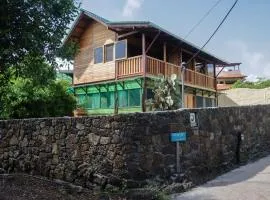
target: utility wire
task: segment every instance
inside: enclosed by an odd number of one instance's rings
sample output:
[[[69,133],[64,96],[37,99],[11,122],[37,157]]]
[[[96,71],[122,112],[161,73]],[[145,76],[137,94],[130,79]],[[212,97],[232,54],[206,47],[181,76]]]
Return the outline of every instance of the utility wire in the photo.
[[[210,42],[213,37],[217,32],[222,25],[225,21],[231,12],[238,2],[240,0],[236,0],[230,9],[225,16],[221,22],[210,37],[205,43],[192,57],[186,64],[187,65],[201,52],[206,45]]]
[[[205,14],[198,22],[199,23],[196,23],[186,35],[184,38],[185,39],[200,25],[205,19],[212,11],[222,0],[220,0],[216,2]]]

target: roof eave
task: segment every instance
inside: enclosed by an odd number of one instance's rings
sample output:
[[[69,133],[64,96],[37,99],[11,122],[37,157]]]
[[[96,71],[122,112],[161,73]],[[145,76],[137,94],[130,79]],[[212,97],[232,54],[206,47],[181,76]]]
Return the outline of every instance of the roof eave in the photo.
[[[80,9],[80,14],[78,16],[75,20],[73,24],[65,38],[64,37],[63,44],[64,44],[68,41],[74,31],[76,27],[82,18],[84,14],[85,15],[90,18],[100,23],[106,27],[108,28],[108,25],[109,21],[100,17],[97,16],[92,13],[89,12],[83,9]]]

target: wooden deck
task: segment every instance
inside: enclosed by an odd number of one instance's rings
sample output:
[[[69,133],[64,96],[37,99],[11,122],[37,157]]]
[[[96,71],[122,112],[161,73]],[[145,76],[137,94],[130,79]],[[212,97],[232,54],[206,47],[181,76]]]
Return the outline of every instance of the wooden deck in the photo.
[[[171,76],[172,74],[176,74],[179,80],[181,80],[181,71],[180,66],[169,63],[158,59],[147,56],[145,61],[146,65],[145,72],[142,63],[142,56],[138,56],[132,57],[126,59],[118,60],[116,62],[116,79],[120,79],[130,77],[148,75],[152,76],[156,76],[163,75],[167,77]],[[186,68],[184,79],[185,84],[191,85],[197,87],[215,90],[215,81],[213,77],[200,73],[194,71]]]

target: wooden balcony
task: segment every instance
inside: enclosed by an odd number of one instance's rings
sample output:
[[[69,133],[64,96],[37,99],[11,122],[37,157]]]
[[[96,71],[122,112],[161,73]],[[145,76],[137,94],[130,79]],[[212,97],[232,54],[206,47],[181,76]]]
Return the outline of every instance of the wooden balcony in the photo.
[[[142,56],[133,57],[116,61],[116,79],[120,79],[130,77],[146,75],[147,76],[156,76],[163,75],[167,77],[171,76],[172,74],[176,74],[179,80],[181,80],[181,71],[180,66],[165,62],[161,60],[147,56],[146,57],[146,66],[145,73],[142,64]],[[209,76],[201,73],[196,72],[192,70],[186,69],[185,72],[184,81],[186,85],[196,86],[202,88],[210,89],[215,90],[215,84],[214,77]]]

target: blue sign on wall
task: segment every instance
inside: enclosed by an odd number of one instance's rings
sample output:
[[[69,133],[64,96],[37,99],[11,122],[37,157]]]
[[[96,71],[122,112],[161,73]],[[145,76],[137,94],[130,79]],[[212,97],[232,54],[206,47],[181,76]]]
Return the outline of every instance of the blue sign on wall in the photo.
[[[170,137],[171,135],[171,141],[174,142],[181,142],[186,141],[186,137],[187,133],[185,132],[174,132],[176,133],[171,133]]]

